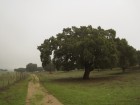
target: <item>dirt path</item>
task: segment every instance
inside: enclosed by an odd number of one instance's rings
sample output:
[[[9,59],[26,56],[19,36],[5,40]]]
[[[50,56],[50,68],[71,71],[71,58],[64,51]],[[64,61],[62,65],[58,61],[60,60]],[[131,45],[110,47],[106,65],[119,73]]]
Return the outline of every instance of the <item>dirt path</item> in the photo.
[[[46,91],[45,88],[40,85],[39,80],[39,79],[35,74],[31,74],[31,80],[29,81],[28,88],[28,92],[26,100],[26,105],[64,105],[62,104],[53,96]]]

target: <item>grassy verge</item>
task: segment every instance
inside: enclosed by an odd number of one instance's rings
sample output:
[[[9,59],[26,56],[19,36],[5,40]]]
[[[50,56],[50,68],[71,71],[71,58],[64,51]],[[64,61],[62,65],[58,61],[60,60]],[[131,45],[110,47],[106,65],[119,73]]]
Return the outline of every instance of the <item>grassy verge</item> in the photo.
[[[28,80],[26,79],[27,80],[23,80],[21,81],[16,83],[4,90],[0,90],[0,105],[25,105],[25,103],[27,92],[28,84]]]
[[[91,79],[86,81],[81,79],[81,77],[83,73],[83,71],[77,71],[65,72],[61,72],[50,74],[43,73],[39,75],[41,82],[48,91],[55,96],[65,105],[139,105],[140,103],[140,71],[130,72],[123,74],[118,70],[113,70],[113,71],[91,72]]]

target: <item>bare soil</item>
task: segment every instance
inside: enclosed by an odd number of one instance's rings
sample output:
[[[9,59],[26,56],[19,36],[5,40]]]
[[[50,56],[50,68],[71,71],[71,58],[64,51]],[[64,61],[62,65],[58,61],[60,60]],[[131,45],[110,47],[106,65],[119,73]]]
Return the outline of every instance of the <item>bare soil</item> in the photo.
[[[58,101],[55,97],[47,92],[47,90],[45,90],[45,89],[41,84],[40,86],[39,79],[35,74],[31,74],[31,80],[29,82],[28,87],[28,91],[26,101],[26,105],[63,105],[62,103]]]

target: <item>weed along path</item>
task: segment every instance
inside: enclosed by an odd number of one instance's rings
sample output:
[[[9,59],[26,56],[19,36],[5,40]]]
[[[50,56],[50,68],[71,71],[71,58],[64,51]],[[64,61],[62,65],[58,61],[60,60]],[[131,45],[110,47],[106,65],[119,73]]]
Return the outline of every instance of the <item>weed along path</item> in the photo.
[[[31,74],[31,80],[29,82],[28,87],[28,91],[26,101],[26,105],[64,105],[62,104],[52,95],[48,93],[42,85],[40,85],[39,80],[39,79],[35,74]]]

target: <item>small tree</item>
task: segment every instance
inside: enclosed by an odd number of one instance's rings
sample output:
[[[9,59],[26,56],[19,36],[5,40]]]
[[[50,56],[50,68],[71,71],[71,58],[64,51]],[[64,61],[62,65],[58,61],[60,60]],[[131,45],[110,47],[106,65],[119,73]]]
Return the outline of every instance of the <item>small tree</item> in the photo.
[[[140,51],[138,49],[137,54],[137,60],[140,67]]]
[[[49,71],[51,74],[53,70],[54,71],[55,71],[55,67],[53,63],[48,63],[50,64],[46,64],[46,66],[44,68],[45,71]]]
[[[124,73],[127,67],[128,69],[128,67],[136,65],[137,61],[137,59],[136,48],[135,50],[132,46],[128,45],[128,41],[127,43],[126,39],[121,39],[117,38],[115,39],[118,52],[119,62],[118,61],[118,66],[122,68],[122,69]]]
[[[34,64],[30,63],[26,65],[26,70],[30,72],[38,71],[37,70],[37,64]]]
[[[26,70],[26,68],[16,68],[18,69],[14,69],[14,71],[19,72],[25,72]]]

